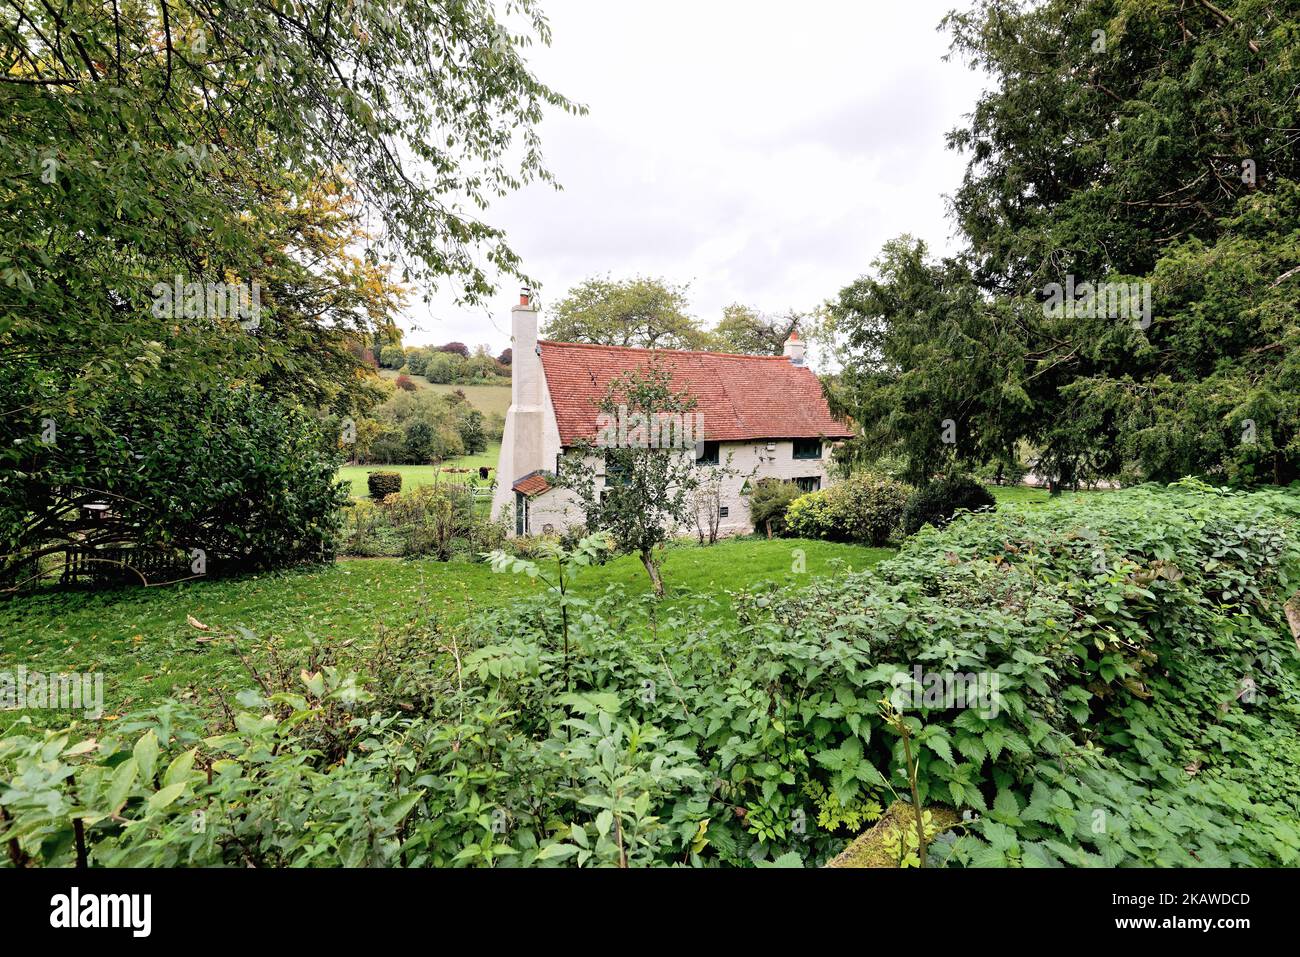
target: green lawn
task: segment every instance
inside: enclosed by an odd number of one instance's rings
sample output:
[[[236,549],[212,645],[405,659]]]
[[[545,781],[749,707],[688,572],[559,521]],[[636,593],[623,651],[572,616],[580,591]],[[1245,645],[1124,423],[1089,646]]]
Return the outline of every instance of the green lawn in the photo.
[[[344,561],[325,568],[154,588],[97,592],[52,592],[0,601],[0,662],[43,672],[103,672],[107,714],[120,714],[175,693],[212,704],[212,689],[236,690],[249,684],[230,639],[241,625],[258,636],[246,649],[261,668],[265,666],[265,638],[292,646],[314,639],[363,645],[382,632],[434,616],[452,628],[477,610],[495,606],[543,587],[523,576],[496,575],[483,563],[375,559]],[[813,541],[737,539],[706,548],[683,544],[667,550],[664,571],[668,589],[666,607],[688,607],[705,619],[732,615],[725,593],[772,583],[795,585],[851,568],[863,569],[891,554],[890,550]],[[617,582],[634,595],[648,594],[648,580],[637,558],[625,556],[582,572],[576,584],[577,593],[592,597]],[[55,712],[39,712],[40,723],[57,724],[68,717]],[[795,549],[803,549],[806,571],[794,573]],[[211,627],[206,633],[188,624],[187,615]],[[719,606],[700,600],[711,595],[723,599]]]
[[[501,443],[493,440],[484,452],[473,455],[461,456],[445,460],[440,466],[428,465],[344,465],[339,472],[339,478],[350,482],[352,496],[358,498],[368,496],[367,476],[369,472],[377,470],[397,472],[402,475],[404,491],[420,486],[433,484],[438,468],[467,468],[477,470],[481,465],[496,469]],[[466,475],[455,473],[441,477],[445,481],[464,481]]]
[[[1022,485],[1014,486],[997,486],[986,486],[993,495],[999,505],[1012,504],[1043,504],[1052,501],[1051,497],[1047,489]],[[1061,501],[1069,500],[1077,496],[1103,494],[1108,490],[1081,490],[1077,492],[1063,492],[1056,500]]]
[[[987,485],[986,487],[992,494],[999,505],[1009,504],[1042,503],[1049,501],[1050,497],[1047,490],[1023,485],[1011,486],[1003,486]]]

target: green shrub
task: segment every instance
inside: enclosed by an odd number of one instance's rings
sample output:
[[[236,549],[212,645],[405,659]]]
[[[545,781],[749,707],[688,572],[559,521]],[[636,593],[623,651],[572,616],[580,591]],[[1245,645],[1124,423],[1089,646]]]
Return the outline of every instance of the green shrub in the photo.
[[[912,491],[911,487],[899,481],[869,472],[854,474],[829,490],[844,535],[848,540],[877,545],[884,545],[897,527],[904,507]]]
[[[903,483],[874,473],[859,472],[830,488],[807,494],[794,500],[788,507],[786,519],[789,534],[801,537],[861,542],[873,545],[885,545],[897,525],[912,488]]]
[[[418,348],[406,349],[406,365],[411,374],[419,375],[423,375],[427,368],[429,362],[430,354],[429,350]]]
[[[476,512],[472,490],[467,484],[440,483],[389,496],[377,502],[357,501],[347,510],[341,549],[343,554],[361,557],[405,557],[428,556],[445,561],[457,556],[474,558],[482,552],[502,547],[509,530],[507,523]]]
[[[798,488],[792,483],[773,478],[765,478],[758,481],[751,486],[748,499],[750,517],[756,531],[765,532],[769,537],[783,535],[786,531],[786,513],[791,503],[801,495]]]
[[[381,367],[389,369],[399,369],[406,364],[406,354],[401,345],[391,344],[384,346],[381,350],[379,360]]]
[[[22,863],[70,867],[78,857],[73,820],[83,822],[85,862],[93,866],[469,866],[730,866],[822,864],[844,847],[847,829],[871,821],[915,780],[921,802],[953,807],[967,822],[930,842],[931,866],[1294,866],[1300,862],[1300,669],[1282,605],[1300,582],[1300,489],[1237,494],[1186,481],[1003,511],[919,533],[871,572],[822,579],[797,592],[736,598],[737,623],[699,627],[699,609],[673,610],[611,590],[588,600],[565,591],[579,568],[597,559],[592,543],[534,542],[534,561],[496,555],[493,566],[536,581],[537,596],[487,612],[454,637],[428,626],[361,663],[380,679],[371,686],[336,664],[284,667],[281,683],[240,695],[216,732],[186,705],[168,704],[100,726],[37,734],[19,720],[0,740],[0,839]],[[942,680],[968,674],[990,681],[986,700],[950,701]]]
[[[23,567],[25,554],[57,553],[59,545],[95,541],[109,547],[124,543],[203,551],[208,574],[241,569],[269,569],[331,558],[349,494],[336,477],[341,458],[337,428],[298,407],[250,387],[206,390],[139,388],[126,384],[119,389],[112,405],[93,420],[71,416],[59,420],[59,441],[48,445],[29,441],[20,446],[21,467],[0,469],[0,580],[29,578],[32,569]],[[90,492],[113,504],[107,520],[88,520],[76,506]]]
[[[402,485],[402,477],[400,473],[388,471],[375,471],[368,472],[367,483],[370,496],[379,501],[391,494],[400,493]]]
[[[944,527],[959,510],[973,511],[990,511],[996,509],[996,501],[992,495],[981,483],[970,477],[962,475],[953,475],[918,488],[907,502],[901,518],[902,531],[908,535],[913,534],[927,523],[936,527]]]
[[[385,499],[382,508],[386,511],[389,524],[402,530],[405,540],[403,554],[409,556],[430,555],[441,561],[448,561],[456,550],[456,540],[469,540],[474,530],[475,516],[472,492],[466,486],[445,484],[419,487],[405,494]]]
[[[786,533],[794,537],[811,538],[838,538],[840,530],[836,521],[828,488],[819,491],[803,494],[793,500],[786,509]]]

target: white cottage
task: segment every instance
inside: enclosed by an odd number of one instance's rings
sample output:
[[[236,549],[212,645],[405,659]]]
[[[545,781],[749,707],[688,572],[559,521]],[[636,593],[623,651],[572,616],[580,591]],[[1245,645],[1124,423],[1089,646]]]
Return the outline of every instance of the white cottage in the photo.
[[[512,515],[515,535],[560,532],[584,519],[574,493],[551,485],[562,456],[575,452],[583,441],[594,442],[600,430],[598,405],[611,382],[625,372],[657,362],[672,374],[674,388],[695,397],[703,428],[702,441],[689,452],[700,465],[727,464],[739,474],[723,483],[720,532],[725,535],[752,532],[743,486],[768,476],[795,483],[806,492],[822,488],[829,482],[830,443],[854,434],[830,414],[818,379],[804,363],[805,344],[793,333],[781,357],[670,350],[652,350],[538,340],[537,313],[526,292],[512,311],[512,400],[506,417],[492,516]]]

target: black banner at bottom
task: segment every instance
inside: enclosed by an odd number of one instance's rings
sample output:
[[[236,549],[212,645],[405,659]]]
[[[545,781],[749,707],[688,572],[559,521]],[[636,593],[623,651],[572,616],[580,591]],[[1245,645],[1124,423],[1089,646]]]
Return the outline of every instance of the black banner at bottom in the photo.
[[[0,870],[0,922],[7,940],[76,935],[83,946],[92,939],[131,949],[237,934],[244,941],[331,944],[432,925],[452,933],[475,926],[489,930],[493,947],[506,940],[537,941],[559,926],[578,921],[585,936],[607,930],[621,936],[662,933],[680,919],[688,920],[693,945],[714,935],[732,945],[751,935],[763,942],[784,921],[802,933],[828,919],[880,922],[881,930],[931,927],[936,933],[961,932],[954,920],[995,923],[1018,933],[1033,931],[1072,942],[1130,937],[1185,941],[1194,935],[1224,946],[1260,930],[1278,933],[1294,921],[1294,872],[1230,870],[1169,871],[1139,870],[935,871],[863,870],[601,871],[545,870],[376,871],[372,870],[261,871],[250,870]]]

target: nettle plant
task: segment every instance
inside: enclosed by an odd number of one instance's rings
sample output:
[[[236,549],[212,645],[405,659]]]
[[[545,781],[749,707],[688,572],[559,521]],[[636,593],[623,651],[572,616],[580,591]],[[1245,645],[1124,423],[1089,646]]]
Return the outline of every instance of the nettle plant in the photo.
[[[576,596],[567,583],[604,548],[590,539],[532,562],[497,556],[499,569],[548,578],[549,591],[486,613],[455,634],[425,622],[353,666],[379,678],[370,682],[323,658],[280,669],[214,719],[174,703],[106,725],[92,737],[82,725],[41,735],[22,722],[0,737],[0,843],[10,864],[498,866],[793,866],[822,864],[897,801],[933,812],[895,835],[886,850],[903,866],[1293,865],[1300,861],[1300,663],[1286,613],[1300,584],[1300,496],[1294,489],[1236,493],[1186,481],[1170,488],[1144,487],[1036,509],[960,516],[941,530],[923,528],[896,557],[865,573],[820,580],[801,590],[735,597],[735,623],[705,609],[631,598],[615,586],[596,596]],[[978,705],[912,695],[917,665],[924,674],[996,676],[996,697]]]

